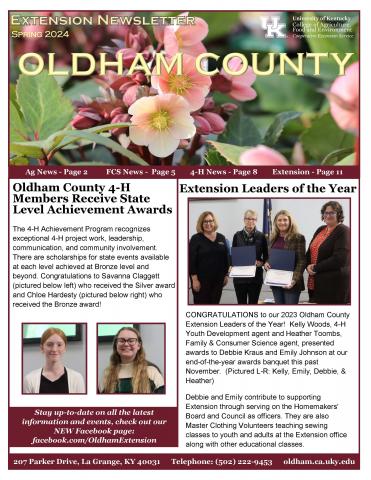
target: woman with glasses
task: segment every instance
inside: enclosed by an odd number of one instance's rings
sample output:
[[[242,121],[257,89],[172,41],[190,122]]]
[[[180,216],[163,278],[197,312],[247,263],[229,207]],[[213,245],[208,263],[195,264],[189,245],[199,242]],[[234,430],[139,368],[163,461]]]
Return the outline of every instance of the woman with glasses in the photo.
[[[263,269],[262,267],[267,260],[268,256],[268,247],[266,238],[264,234],[256,229],[257,217],[257,213],[253,210],[247,210],[244,214],[244,227],[242,230],[235,233],[232,244],[233,247],[252,246],[256,247],[256,273],[254,277],[248,278],[234,278],[233,282],[238,304],[257,304],[262,286],[263,280]]]
[[[214,214],[209,211],[205,211],[199,217],[196,226],[197,233],[191,237],[189,248],[189,272],[194,300],[194,304],[219,304],[223,287],[228,283],[229,257],[229,250],[226,238],[221,234],[217,232],[218,224]]]
[[[164,393],[164,379],[158,367],[146,360],[145,353],[139,331],[131,327],[123,327],[117,333],[114,338],[113,345],[113,350],[110,359],[110,363],[104,372],[104,377],[100,389],[100,393],[130,393],[139,394]]]
[[[311,302],[321,304],[345,304],[350,302],[350,291],[349,287],[350,275],[350,230],[348,226],[343,225],[344,217],[342,206],[336,201],[329,201],[322,206],[321,211],[321,217],[325,224],[317,229],[310,244],[306,255],[307,259],[308,285],[309,298]]]

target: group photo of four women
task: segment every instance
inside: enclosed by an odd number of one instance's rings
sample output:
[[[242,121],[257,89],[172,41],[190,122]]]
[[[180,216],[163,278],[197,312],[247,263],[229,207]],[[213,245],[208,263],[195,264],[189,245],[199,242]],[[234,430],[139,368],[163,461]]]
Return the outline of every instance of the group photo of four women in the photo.
[[[140,329],[125,325],[118,329],[111,340],[100,346],[98,366],[99,374],[99,382],[97,393],[104,394],[165,394],[165,384],[163,375],[159,367],[147,359]],[[83,344],[76,345],[83,355],[70,355],[66,361],[65,356],[67,349],[67,336],[62,328],[52,326],[45,329],[41,335],[39,345],[35,344],[35,348],[28,352],[23,351],[24,370],[28,370],[31,363],[42,365],[25,374],[23,382],[23,394],[83,394],[87,392],[86,383],[82,373],[86,374],[86,365]],[[151,339],[151,344],[155,345],[158,352],[158,358],[164,357],[164,340],[160,325],[151,328],[155,334]],[[143,325],[141,329],[145,330],[148,325]],[[74,366],[73,370],[70,365]]]
[[[194,304],[220,304],[223,289],[228,283],[231,264],[231,247],[256,246],[256,272],[254,277],[246,277],[232,278],[237,304],[259,304],[263,284],[264,272],[271,268],[269,261],[272,249],[283,249],[293,251],[295,260],[291,284],[283,286],[270,286],[275,304],[298,304],[302,292],[307,288],[308,302],[319,304],[346,304],[350,302],[350,228],[344,224],[344,213],[342,205],[337,201],[328,201],[320,208],[320,216],[323,224],[317,228],[309,242],[299,230],[297,223],[289,210],[279,209],[273,218],[271,233],[267,236],[257,229],[258,215],[254,209],[246,209],[243,219],[243,228],[234,234],[231,242],[218,231],[219,225],[215,214],[211,210],[206,210],[199,214],[196,225],[196,233],[191,236],[189,246],[189,270],[190,284]],[[308,212],[304,210],[300,223],[306,223]],[[307,275],[306,286],[304,280],[304,271]]]

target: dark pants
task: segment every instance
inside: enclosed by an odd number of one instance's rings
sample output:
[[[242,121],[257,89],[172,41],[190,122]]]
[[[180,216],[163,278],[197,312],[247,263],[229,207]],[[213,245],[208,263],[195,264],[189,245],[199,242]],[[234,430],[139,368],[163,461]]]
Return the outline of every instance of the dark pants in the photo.
[[[262,286],[262,283],[234,283],[234,287],[238,303],[239,304],[257,304]]]
[[[222,293],[223,287],[223,281],[216,283],[206,283],[205,281],[201,281],[201,288],[199,292],[196,292],[192,289],[194,300],[194,304],[199,304],[208,305],[219,304]]]
[[[322,304],[346,304],[350,303],[350,292],[351,291],[347,290],[344,291],[344,295],[339,298],[333,299],[335,298],[318,298],[315,294],[314,290],[308,290],[309,298],[309,302],[313,303]]]
[[[300,290],[286,289],[285,289],[281,287],[271,287],[274,299],[275,300],[275,304],[288,304],[286,305],[294,304],[298,304],[299,299],[301,292]]]
[[[314,299],[314,290],[312,289],[310,290],[308,289],[309,302],[312,303],[316,303]]]

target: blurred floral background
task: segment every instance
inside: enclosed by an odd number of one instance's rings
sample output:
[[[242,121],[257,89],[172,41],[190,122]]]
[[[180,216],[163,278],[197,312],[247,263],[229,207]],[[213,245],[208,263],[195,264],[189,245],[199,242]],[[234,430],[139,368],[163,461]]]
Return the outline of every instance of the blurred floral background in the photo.
[[[14,165],[36,164],[81,165],[297,165],[353,165],[358,163],[359,98],[358,13],[346,12],[347,20],[342,21],[345,12],[270,12],[149,12],[108,12],[112,16],[169,16],[196,17],[196,25],[132,26],[10,26],[13,37],[11,41],[10,126],[10,163]],[[338,53],[341,58],[348,52],[354,52],[343,76],[337,76],[338,65],[329,58],[321,58],[321,75],[314,75],[313,60],[305,59],[304,76],[298,76],[289,68],[284,76],[279,75],[278,62],[271,75],[256,76],[250,66],[243,75],[233,76],[222,68],[221,60],[230,52],[238,52],[246,56],[250,65],[252,52],[259,53],[259,68],[263,71],[269,67],[269,53],[287,53],[295,63],[299,52]],[[113,70],[103,76],[95,72],[88,76],[49,76],[46,70],[35,76],[21,75],[18,65],[19,56],[28,52],[36,52],[46,60],[49,52],[55,53],[57,69],[70,69],[71,52],[87,52],[98,58],[100,52],[106,52],[113,62],[119,52],[123,54],[125,71],[122,76]],[[163,70],[160,75],[148,75],[139,71],[127,76],[127,71],[137,53],[141,53],[151,73],[155,67],[156,52],[163,52],[168,58],[179,52],[183,54],[183,71],[181,75]],[[285,25],[285,36],[281,38],[266,38],[261,20],[262,16],[279,16],[279,22]],[[211,52],[220,56],[220,60],[209,60],[206,69],[220,69],[216,76],[203,76],[194,69],[194,59],[202,52]],[[21,32],[41,32],[46,30],[67,33],[59,38],[32,38],[16,37]],[[80,12],[33,12],[36,16],[81,16]],[[316,34],[307,36],[295,34],[298,16],[303,30],[309,32],[315,24]],[[237,57],[229,62],[230,71],[239,71],[242,63]],[[346,29],[347,35],[328,35],[335,29]],[[104,12],[84,12],[84,16],[95,16]]]

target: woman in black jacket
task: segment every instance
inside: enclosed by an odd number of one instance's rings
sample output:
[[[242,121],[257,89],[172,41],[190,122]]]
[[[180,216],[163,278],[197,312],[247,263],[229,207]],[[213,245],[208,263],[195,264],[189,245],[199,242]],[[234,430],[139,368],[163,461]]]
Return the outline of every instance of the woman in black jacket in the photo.
[[[267,241],[264,234],[256,229],[257,213],[252,210],[247,210],[244,215],[244,226],[243,230],[236,232],[233,238],[232,247],[251,246],[256,246],[256,273],[254,277],[234,278],[233,282],[238,304],[257,304],[262,286],[263,280],[263,268],[262,268],[268,257],[268,250]]]
[[[228,283],[229,257],[229,251],[226,239],[223,235],[217,232],[218,224],[213,212],[205,211],[199,216],[196,227],[197,233],[191,237],[189,248],[189,271],[191,282],[191,286],[195,304],[219,304],[223,287]]]
[[[308,284],[308,288],[309,298],[311,302],[321,304],[345,304],[350,302],[350,230],[348,226],[343,225],[344,217],[342,206],[337,201],[329,201],[321,208],[321,215],[325,225],[318,228],[313,237],[306,254],[307,260],[307,270],[309,275]]]

